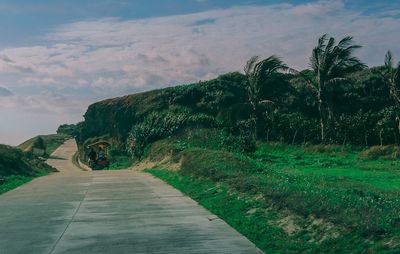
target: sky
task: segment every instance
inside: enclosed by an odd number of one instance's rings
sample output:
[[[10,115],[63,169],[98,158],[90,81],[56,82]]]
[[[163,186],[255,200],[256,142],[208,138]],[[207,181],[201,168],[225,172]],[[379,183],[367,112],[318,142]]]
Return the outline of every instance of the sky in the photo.
[[[76,123],[82,120],[88,105],[99,100],[164,87],[210,79],[227,72],[242,71],[245,62],[253,55],[264,57],[274,54],[280,56],[289,66],[301,70],[307,68],[309,56],[319,37],[326,33],[338,39],[348,35],[353,36],[356,43],[363,46],[356,55],[369,66],[381,65],[388,48],[400,59],[400,1],[339,0],[321,1],[288,0],[284,1],[262,0],[50,0],[0,0],[0,143],[16,145],[35,135],[54,133],[59,125],[65,123]]]

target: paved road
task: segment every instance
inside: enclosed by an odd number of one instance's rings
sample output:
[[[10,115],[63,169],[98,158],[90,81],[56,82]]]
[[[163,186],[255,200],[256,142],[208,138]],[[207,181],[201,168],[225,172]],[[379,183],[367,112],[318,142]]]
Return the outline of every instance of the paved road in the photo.
[[[52,155],[61,159],[48,160],[61,172],[38,178],[23,186],[0,196],[0,254],[12,254],[16,253],[27,254],[77,253],[81,254],[122,253],[169,253],[174,254],[207,253],[262,253],[253,244],[225,223],[190,199],[163,182],[147,174],[130,170],[82,172],[71,163],[72,154],[76,151],[76,143],[70,139]]]

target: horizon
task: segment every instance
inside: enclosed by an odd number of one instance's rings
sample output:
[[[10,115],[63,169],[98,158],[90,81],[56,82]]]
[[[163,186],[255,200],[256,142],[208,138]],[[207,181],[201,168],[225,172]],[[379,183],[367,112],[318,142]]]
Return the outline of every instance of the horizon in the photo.
[[[216,1],[196,0],[181,3],[177,0],[163,1],[101,1],[17,1],[5,0],[0,6],[3,35],[0,39],[0,116],[3,121],[0,127],[0,143],[16,145],[36,135],[54,133],[60,124],[80,122],[88,105],[100,100],[155,89],[211,79],[228,72],[242,71],[244,65],[251,56],[257,55],[261,56],[278,55],[290,66],[297,69],[306,69],[312,49],[321,35],[327,33],[338,40],[348,35],[353,36],[356,43],[364,47],[356,53],[358,57],[370,67],[383,65],[385,52],[391,50],[397,62],[400,58],[400,51],[398,27],[400,27],[400,4],[389,1],[300,1],[220,0]]]

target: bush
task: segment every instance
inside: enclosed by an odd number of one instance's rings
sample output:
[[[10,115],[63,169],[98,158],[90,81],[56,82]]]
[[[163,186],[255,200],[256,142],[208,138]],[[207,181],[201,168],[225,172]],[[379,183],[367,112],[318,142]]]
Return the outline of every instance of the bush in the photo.
[[[400,158],[400,150],[399,146],[395,145],[388,145],[384,146],[374,146],[360,153],[359,158],[362,159],[367,159],[371,160],[382,159],[395,160],[399,158]]]
[[[64,124],[59,126],[57,130],[57,134],[63,134],[74,137],[78,135],[79,135],[81,125],[83,124],[81,123],[77,123],[79,124]]]
[[[181,142],[187,143],[187,146],[194,147],[204,148],[216,150],[223,150],[233,152],[250,153],[255,151],[255,142],[251,135],[233,135],[227,131],[213,128],[215,129],[187,129],[180,133],[176,138]]]
[[[210,126],[216,125],[216,120],[211,116],[200,113],[196,114],[185,108],[175,108],[159,113],[151,113],[140,123],[134,126],[128,136],[127,143],[127,150],[133,157],[140,158],[143,156],[144,149],[147,145],[159,140],[170,136],[185,128],[195,126],[195,127]]]

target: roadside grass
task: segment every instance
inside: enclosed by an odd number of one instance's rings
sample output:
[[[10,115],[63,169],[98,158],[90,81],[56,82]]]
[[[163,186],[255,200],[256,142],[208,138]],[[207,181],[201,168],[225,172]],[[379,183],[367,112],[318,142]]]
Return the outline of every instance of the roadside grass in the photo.
[[[47,135],[40,135],[40,137],[42,137],[44,142],[46,146],[46,157],[50,156],[58,147],[71,137],[69,135],[63,134],[51,134]],[[39,136],[36,136],[26,141],[19,145],[17,147],[24,151],[29,151],[32,147],[32,146],[35,141]]]
[[[399,162],[395,160],[361,160],[358,156],[359,152],[350,148],[331,147],[293,146],[278,144],[259,144],[255,154],[246,154],[196,147],[187,140],[177,140],[172,138],[157,142],[146,151],[149,160],[164,161],[163,157],[180,164],[179,171],[153,169],[148,171],[184,192],[212,211],[250,239],[259,247],[268,253],[294,253],[298,252],[317,253],[400,253],[400,177]]]
[[[0,195],[11,190],[16,188],[30,181],[35,177],[31,176],[24,176],[18,175],[16,176],[10,176],[6,178],[3,178],[1,182],[0,183]]]
[[[31,176],[19,175],[13,175],[2,178],[0,182],[0,195],[4,193],[14,189],[24,184],[29,182],[35,178],[48,175],[50,173],[48,172],[41,172],[40,173],[36,173],[36,174]]]

